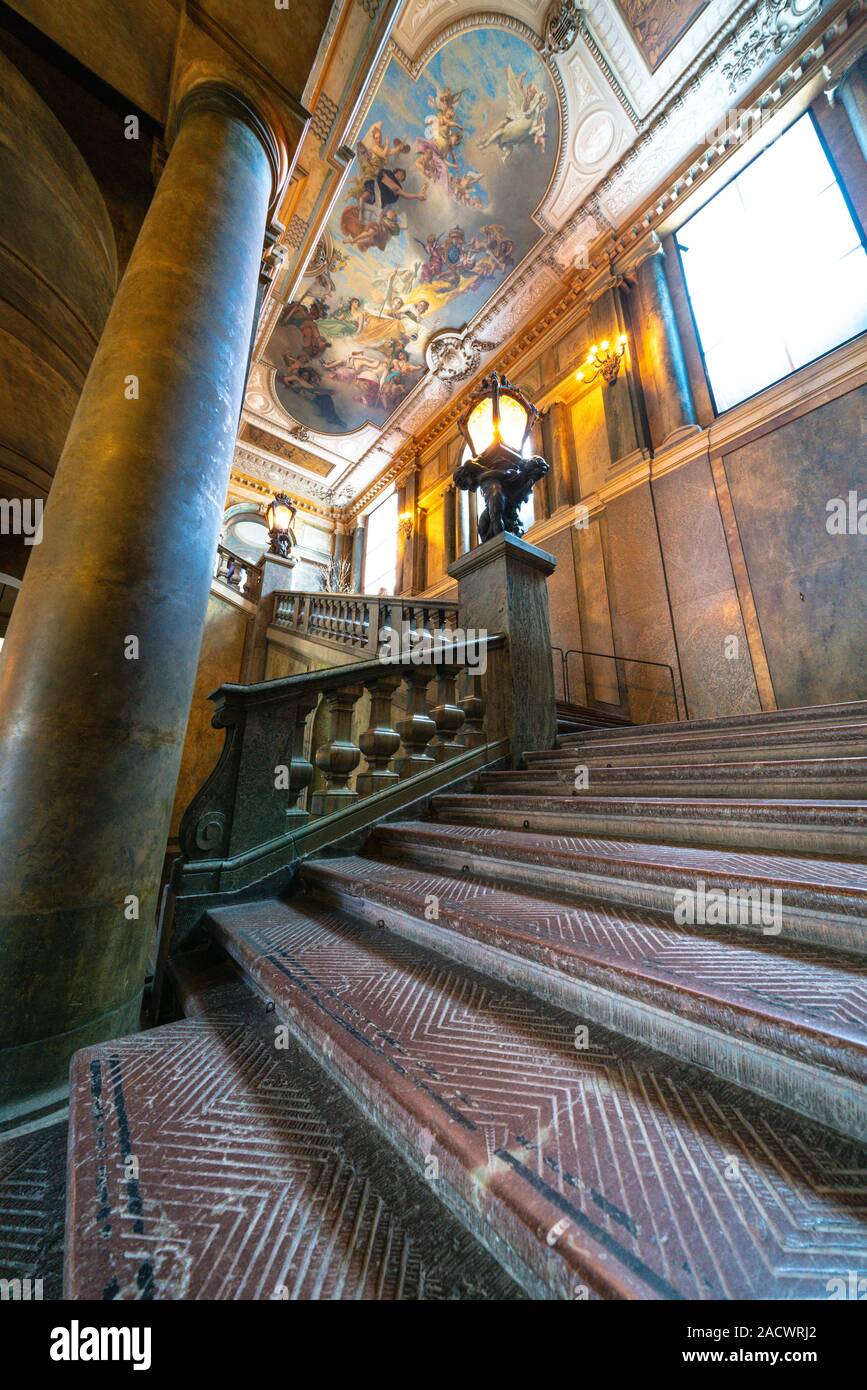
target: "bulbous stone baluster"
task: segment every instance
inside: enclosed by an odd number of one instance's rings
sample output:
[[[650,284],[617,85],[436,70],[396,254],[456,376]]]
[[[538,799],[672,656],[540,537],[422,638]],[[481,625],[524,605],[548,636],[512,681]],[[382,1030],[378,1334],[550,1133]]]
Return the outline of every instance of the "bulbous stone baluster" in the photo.
[[[458,702],[465,713],[466,722],[461,734],[461,743],[464,748],[475,748],[487,743],[487,738],[484,729],[484,720],[487,702],[483,692],[482,679],[481,675],[470,675],[470,694]]]
[[[368,763],[367,772],[356,774],[355,787],[360,796],[366,796],[389,786],[399,780],[399,773],[389,769],[388,764],[400,746],[400,736],[392,725],[391,707],[394,694],[401,682],[401,675],[381,676],[365,684],[371,696],[370,723],[368,729],[359,738],[359,746]]]
[[[465,724],[466,716],[465,710],[457,703],[456,694],[457,670],[453,667],[441,667],[436,684],[436,706],[430,711],[438,732],[428,747],[437,762],[442,762],[464,751],[464,744],[455,741],[455,737]]]
[[[315,756],[315,765],[326,775],[327,783],[325,789],[312,795],[311,812],[314,818],[327,815],[351,803],[358,793],[349,786],[349,778],[360,760],[361,751],[351,740],[352,717],[354,706],[363,693],[363,685],[350,685],[323,696],[329,713],[331,737],[329,741],[318,749]]]
[[[315,707],[315,701],[295,706],[295,719],[292,743],[293,755],[289,762],[288,807],[286,813],[287,831],[299,828],[309,820],[310,812],[300,807],[298,803],[313,777],[313,766],[304,755],[304,743],[306,719]]]
[[[402,779],[435,765],[435,759],[425,751],[436,732],[436,723],[427,711],[426,689],[431,680],[431,667],[420,666],[406,673],[403,679],[408,693],[407,718],[397,723],[396,728],[402,740],[401,756],[394,758],[394,768]]]

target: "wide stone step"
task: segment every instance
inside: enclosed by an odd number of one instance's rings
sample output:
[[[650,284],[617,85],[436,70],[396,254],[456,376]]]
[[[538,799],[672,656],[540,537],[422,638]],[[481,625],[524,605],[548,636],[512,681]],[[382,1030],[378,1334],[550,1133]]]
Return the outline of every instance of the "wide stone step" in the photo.
[[[436,1200],[434,1185],[422,1182],[290,1036],[275,1042],[275,1019],[248,988],[225,978],[209,990],[185,990],[192,1018],[76,1053],[72,1068],[69,1211],[67,1225],[66,1298],[91,1300],[510,1299],[522,1293],[492,1258]]]
[[[550,888],[558,893],[635,905],[671,915],[684,906],[684,894],[705,894],[704,911],[722,911],[720,894],[725,895],[726,920],[764,937],[772,936],[860,954],[867,953],[867,864],[810,857],[711,850],[586,836],[546,834],[469,825],[413,821],[386,823],[378,827],[366,844],[367,852],[424,868],[442,868],[453,874],[469,873],[503,883]],[[761,909],[775,911],[774,930],[769,933]]]
[[[863,1151],[850,1141],[728,1083],[590,1022],[586,1039],[573,1015],[455,964],[411,941],[304,898],[285,904],[265,903],[211,912],[214,935],[296,1035],[421,1172],[427,1169],[438,1194],[505,1261],[530,1295],[569,1299],[593,1296],[653,1299],[828,1298],[829,1280],[867,1263],[863,1212],[867,1187]]]
[[[847,721],[864,722],[867,718],[867,701],[859,700],[818,706],[796,707],[781,710],[698,720],[680,721],[633,726],[635,732],[651,737],[668,735],[673,732],[728,731],[743,729],[763,728],[771,731],[782,726],[810,728],[819,727],[828,723],[840,723]],[[591,731],[577,735],[579,739],[621,737],[622,731],[601,729],[595,733]],[[565,742],[571,742],[572,738],[566,735]]]
[[[574,795],[450,794],[432,798],[432,808],[439,821],[490,827],[630,839],[687,845],[766,850],[867,859],[867,801],[845,801],[679,797],[574,796]]]
[[[304,881],[330,906],[362,915],[505,982],[531,991],[541,998],[695,1064],[857,1138],[867,1140],[867,971],[859,961],[832,956],[816,948],[775,943],[770,950],[730,927],[678,927],[662,917],[637,909],[581,902],[516,888],[505,890],[488,880],[353,857],[309,863],[302,869]]]
[[[482,791],[537,794],[542,793],[562,794],[565,788],[572,787],[576,796],[595,795],[695,795],[742,796],[746,791],[757,797],[809,797],[836,799],[861,799],[867,796],[867,758],[834,758],[834,759],[759,761],[705,765],[698,763],[651,765],[642,762],[629,766],[589,768],[586,786],[575,787],[575,766],[482,773],[479,780]]]
[[[760,730],[726,734],[714,733],[687,734],[658,739],[649,737],[581,742],[524,754],[527,767],[574,766],[578,764],[612,766],[683,763],[699,764],[797,759],[857,758],[867,756],[867,724],[853,724],[846,726],[830,725],[822,729],[788,731],[782,728],[773,739]]]

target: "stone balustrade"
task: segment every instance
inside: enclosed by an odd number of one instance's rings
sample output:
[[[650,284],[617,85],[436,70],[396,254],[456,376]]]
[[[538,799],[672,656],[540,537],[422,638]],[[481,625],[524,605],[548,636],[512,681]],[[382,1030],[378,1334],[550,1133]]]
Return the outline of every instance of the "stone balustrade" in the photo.
[[[214,580],[254,602],[258,600],[262,583],[262,563],[255,564],[237,555],[223,545],[218,544],[213,575]]]
[[[354,651],[359,655],[376,655],[394,632],[403,642],[404,633],[428,633],[432,642],[447,640],[458,626],[458,604],[439,601],[358,594],[343,594],[324,592],[278,591],[273,594],[272,626],[307,639]]]
[[[225,684],[211,697],[217,705],[213,725],[226,730],[226,740],[219,762],[186,811],[179,830],[182,852],[186,863],[243,858],[280,843],[312,822],[332,816],[378,793],[392,790],[408,779],[439,772],[443,764],[485,746],[485,669],[488,655],[506,645],[504,636],[493,636],[472,642],[443,640],[412,656],[395,661],[370,660],[252,685]],[[312,595],[279,595],[285,608]],[[327,734],[317,747],[310,746],[314,729]],[[379,798],[370,820],[384,813]],[[459,698],[458,683],[465,685],[469,693]],[[409,607],[434,609],[434,605],[413,604]]]

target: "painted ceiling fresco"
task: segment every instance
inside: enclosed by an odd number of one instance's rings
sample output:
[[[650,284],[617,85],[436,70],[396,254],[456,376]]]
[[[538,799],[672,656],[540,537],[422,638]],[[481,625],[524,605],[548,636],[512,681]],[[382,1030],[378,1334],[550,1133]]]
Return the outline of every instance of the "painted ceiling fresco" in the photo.
[[[547,191],[557,161],[560,132],[559,107],[549,72],[530,46],[516,34],[498,26],[463,31],[438,50],[415,79],[393,56],[362,127],[355,160],[300,295],[285,307],[268,344],[264,360],[275,369],[275,393],[290,416],[312,431],[343,435],[369,424],[381,426],[425,373],[423,347],[434,331],[465,326],[536,242],[542,232],[532,216]]]
[[[633,32],[636,41],[651,71],[655,70],[673,49],[700,13],[707,8],[709,0],[619,0],[620,7]]]

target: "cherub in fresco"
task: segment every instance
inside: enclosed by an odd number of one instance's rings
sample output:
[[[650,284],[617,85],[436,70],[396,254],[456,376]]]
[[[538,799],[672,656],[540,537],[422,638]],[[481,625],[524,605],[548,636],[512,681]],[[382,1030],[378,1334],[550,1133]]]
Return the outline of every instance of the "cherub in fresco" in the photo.
[[[504,274],[514,266],[514,241],[506,236],[504,227],[500,224],[487,224],[480,229],[480,236],[474,237],[470,245],[474,257],[472,275],[469,288],[476,289],[484,282],[500,274]]]
[[[506,114],[488,135],[479,140],[479,147],[484,149],[494,145],[499,148],[504,164],[518,146],[533,143],[544,152],[545,146],[545,113],[548,103],[547,95],[531,82],[525,84],[527,73],[517,76],[509,65],[507,71],[508,96]]]
[[[312,403],[326,421],[340,431],[345,430],[345,424],[336,411],[332,397],[334,388],[327,385],[322,379],[321,371],[311,363],[287,354],[283,357],[287,368],[284,373],[278,375],[277,381],[288,390],[301,396]]]
[[[456,201],[466,206],[477,209],[482,209],[484,205],[482,201],[475,192],[483,176],[473,170],[467,170],[456,179],[452,181],[451,194]]]
[[[391,240],[401,235],[403,230],[397,211],[392,208],[387,209],[378,220],[370,221],[363,220],[361,207],[357,204],[352,204],[343,210],[340,220],[340,224],[346,243],[355,247],[360,251],[366,253],[373,249],[385,250]]]

